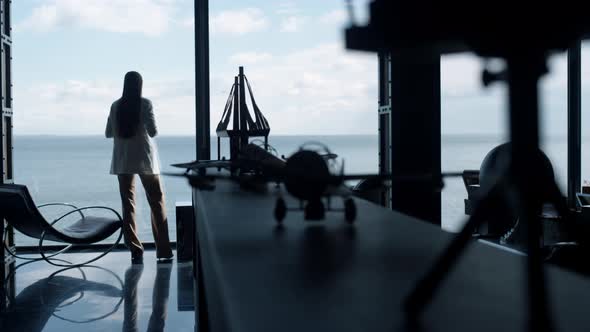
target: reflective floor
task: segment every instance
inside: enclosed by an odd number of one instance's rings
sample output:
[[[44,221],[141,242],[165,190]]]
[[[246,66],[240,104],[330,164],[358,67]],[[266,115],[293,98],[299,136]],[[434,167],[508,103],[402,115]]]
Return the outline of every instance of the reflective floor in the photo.
[[[90,266],[80,268],[66,269],[52,266],[43,261],[26,264],[20,259],[15,263],[16,271],[7,281],[6,285],[14,294],[0,315],[0,332],[13,331],[26,332],[48,331],[195,331],[195,315],[193,301],[192,263],[156,264],[155,251],[145,251],[144,265],[131,265],[129,252],[113,252]],[[60,259],[76,262],[92,256],[90,252],[59,255]]]

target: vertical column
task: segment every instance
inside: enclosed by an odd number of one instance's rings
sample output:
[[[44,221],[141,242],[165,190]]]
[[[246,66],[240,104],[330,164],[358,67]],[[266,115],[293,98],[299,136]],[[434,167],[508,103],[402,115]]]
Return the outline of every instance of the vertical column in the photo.
[[[12,100],[11,49],[12,44],[11,37],[10,14],[10,0],[2,0],[1,31],[1,52],[0,85],[2,122],[0,122],[0,126],[2,137],[2,143],[0,146],[2,153],[2,163],[0,164],[1,176],[0,183],[13,183],[12,140]]]
[[[12,122],[13,115],[12,106],[12,97],[11,48],[12,44],[11,35],[11,0],[0,0],[0,34],[1,38],[0,73],[0,132],[1,136],[0,149],[0,154],[2,157],[0,164],[0,184],[6,184],[13,183],[13,157]],[[5,251],[3,243],[0,252],[0,281],[3,286],[4,281],[14,260]],[[0,217],[0,243],[6,238],[7,246],[14,249],[14,236],[12,228],[8,227],[1,214]],[[0,309],[5,305],[7,297],[14,297],[14,289],[8,286],[0,288]]]
[[[195,98],[196,103],[195,107],[196,123],[196,160],[210,160],[210,103],[209,58],[209,19],[208,0],[194,0],[195,40]],[[198,231],[195,226],[195,238],[193,261],[195,268],[195,297],[199,300],[195,314],[195,318],[198,323],[198,329],[206,331],[209,330],[204,309],[207,305],[204,301],[204,291],[200,265],[200,256],[198,248]],[[192,191],[193,207],[197,206],[196,205],[195,189]],[[199,218],[195,214],[195,225]]]
[[[568,205],[570,209],[576,209],[576,193],[580,192],[581,184],[581,42],[576,42],[573,46],[568,49],[568,183],[567,187],[568,195]]]
[[[391,166],[391,171],[394,176],[421,175],[436,175],[441,173],[441,165],[440,70],[440,56],[435,54],[411,54],[406,53],[391,55]],[[441,225],[441,194],[430,186],[407,182],[393,183],[391,191],[391,203],[393,209],[437,225]]]
[[[195,69],[196,125],[196,160],[210,160],[211,156],[210,147],[210,90],[209,55],[209,19],[208,0],[195,0],[194,6],[195,12]]]
[[[391,84],[391,59],[389,53],[380,53],[378,56],[378,65],[379,71],[378,75],[379,83],[378,127],[379,133],[379,172],[382,174],[390,174],[392,170],[391,167]],[[381,205],[387,207],[391,207],[391,189],[390,187],[381,193]]]

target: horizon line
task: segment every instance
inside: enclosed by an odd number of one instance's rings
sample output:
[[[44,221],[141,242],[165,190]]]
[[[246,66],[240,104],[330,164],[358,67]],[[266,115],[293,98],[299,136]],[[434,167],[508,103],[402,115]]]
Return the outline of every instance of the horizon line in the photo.
[[[308,133],[304,134],[280,134],[270,135],[269,138],[276,137],[291,137],[314,136],[378,136],[378,133],[330,133],[326,134],[312,133]],[[61,137],[65,138],[70,137],[104,137],[104,134],[54,134],[34,133],[36,134],[26,133],[22,134],[14,133],[13,137]],[[441,133],[441,136],[452,136],[491,137],[506,138],[504,134],[494,133]],[[195,137],[195,134],[159,134],[155,137]],[[567,134],[554,134],[545,136],[543,137],[558,138],[566,138]],[[211,138],[218,137],[217,135],[211,134]],[[590,135],[586,136],[582,136],[582,138],[590,138]]]

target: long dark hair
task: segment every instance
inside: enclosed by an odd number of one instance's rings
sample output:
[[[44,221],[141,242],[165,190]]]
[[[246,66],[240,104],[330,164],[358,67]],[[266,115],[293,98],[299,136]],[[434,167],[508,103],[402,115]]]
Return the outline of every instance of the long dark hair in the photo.
[[[132,137],[136,134],[139,124],[142,100],[142,77],[138,72],[130,71],[125,75],[124,82],[123,93],[118,105],[117,120],[118,125],[117,131],[118,137],[128,138]]]

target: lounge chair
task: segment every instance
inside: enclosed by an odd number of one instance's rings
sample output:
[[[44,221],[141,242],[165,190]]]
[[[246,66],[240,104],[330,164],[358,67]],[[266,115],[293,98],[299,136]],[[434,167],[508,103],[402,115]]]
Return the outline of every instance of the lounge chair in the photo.
[[[118,245],[122,238],[122,218],[116,211],[108,207],[100,206],[90,206],[79,208],[73,205],[64,203],[52,203],[36,206],[26,186],[13,184],[2,184],[0,188],[0,220],[3,218],[18,231],[30,237],[39,239],[39,253],[44,260],[55,266],[68,267],[82,266],[102,258]],[[114,234],[118,229],[120,232],[115,244],[99,255],[83,263],[77,264],[62,264],[48,259],[68,250],[74,245],[87,245],[102,241]],[[43,217],[38,208],[57,205],[66,206],[74,209],[49,222]],[[69,245],[57,252],[47,255],[42,244],[46,240],[64,243]],[[111,218],[89,216],[85,215],[84,210],[98,209],[111,211],[115,216]],[[80,214],[80,219],[66,227],[56,228],[56,224],[72,214]]]

